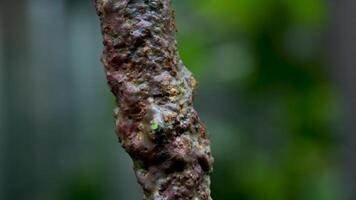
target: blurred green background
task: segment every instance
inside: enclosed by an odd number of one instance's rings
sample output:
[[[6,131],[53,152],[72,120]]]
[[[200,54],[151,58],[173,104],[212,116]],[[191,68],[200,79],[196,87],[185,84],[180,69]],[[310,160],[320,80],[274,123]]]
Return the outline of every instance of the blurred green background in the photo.
[[[195,105],[208,129],[215,158],[214,172],[212,176],[212,198],[219,200],[355,200],[355,159],[355,101],[356,58],[355,1],[333,0],[173,0],[177,16],[178,44],[182,58],[200,83]],[[142,199],[142,191],[136,183],[130,159],[117,143],[112,116],[113,100],[106,83],[102,65],[99,61],[102,45],[99,24],[92,1],[82,0],[0,0],[0,200],[129,200]]]

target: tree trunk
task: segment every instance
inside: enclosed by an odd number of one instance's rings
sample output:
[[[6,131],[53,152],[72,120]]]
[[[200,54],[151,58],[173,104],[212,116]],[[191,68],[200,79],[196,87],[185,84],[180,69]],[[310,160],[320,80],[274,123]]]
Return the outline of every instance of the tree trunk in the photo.
[[[119,141],[132,158],[134,163],[134,168],[138,181],[144,189],[144,200],[211,200],[209,186],[213,160],[210,149],[210,144],[205,129],[192,105],[196,81],[180,60],[176,44],[175,34],[176,30],[174,15],[170,0],[95,0],[96,8],[101,21],[101,25],[104,42],[104,50],[102,60],[105,67],[108,83],[112,92],[116,98],[117,107],[115,110],[116,128]]]

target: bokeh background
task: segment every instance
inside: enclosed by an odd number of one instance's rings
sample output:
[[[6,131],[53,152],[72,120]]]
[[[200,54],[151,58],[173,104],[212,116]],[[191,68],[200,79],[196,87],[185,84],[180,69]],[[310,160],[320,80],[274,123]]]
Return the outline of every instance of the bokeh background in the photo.
[[[209,131],[215,160],[214,173],[212,177],[212,198],[220,200],[355,200],[356,135],[356,0],[173,0],[177,16],[179,48],[185,63],[200,82],[195,105]],[[91,0],[0,0],[0,200],[131,200],[142,199],[142,192],[136,182],[129,157],[124,153],[116,139],[112,117],[113,99],[106,84],[103,68],[99,61],[102,45],[98,19]]]

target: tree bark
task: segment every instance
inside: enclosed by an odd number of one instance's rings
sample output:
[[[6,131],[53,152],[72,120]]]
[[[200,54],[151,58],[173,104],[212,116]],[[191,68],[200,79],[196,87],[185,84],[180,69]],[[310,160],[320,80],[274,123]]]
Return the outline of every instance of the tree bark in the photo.
[[[210,176],[213,160],[210,149],[210,143],[205,129],[193,107],[193,94],[196,87],[196,82],[179,57],[175,36],[176,29],[174,15],[170,0],[95,0],[97,13],[100,18],[103,37],[104,50],[102,58],[109,86],[116,99],[117,107],[114,113],[116,121],[116,129],[119,141],[134,161],[134,168],[138,181],[144,189],[144,199],[149,200],[210,200]]]

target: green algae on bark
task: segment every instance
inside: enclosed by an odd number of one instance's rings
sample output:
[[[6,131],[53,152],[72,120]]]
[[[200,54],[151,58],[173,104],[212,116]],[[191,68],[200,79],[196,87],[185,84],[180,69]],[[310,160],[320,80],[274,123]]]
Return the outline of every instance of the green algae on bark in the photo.
[[[196,82],[179,57],[175,36],[176,29],[174,15],[170,0],[95,0],[96,11],[100,18],[103,37],[104,50],[102,58],[109,86],[116,99],[117,108],[115,109],[114,116],[116,120],[116,131],[120,142],[133,160],[135,173],[138,181],[143,187],[145,200],[210,200],[210,174],[212,170],[213,159],[211,154],[210,145],[205,128],[193,107],[193,94],[196,87]]]

